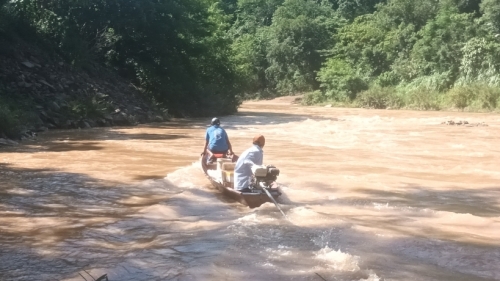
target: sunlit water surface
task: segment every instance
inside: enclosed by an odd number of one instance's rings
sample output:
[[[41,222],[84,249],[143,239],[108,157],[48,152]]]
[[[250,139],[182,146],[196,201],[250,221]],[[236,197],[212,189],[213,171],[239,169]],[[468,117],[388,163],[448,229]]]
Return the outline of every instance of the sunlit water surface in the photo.
[[[500,115],[450,112],[387,111],[314,107],[301,107],[290,103],[291,98],[271,101],[245,103],[237,115],[221,118],[236,151],[240,153],[249,146],[254,134],[266,135],[265,162],[281,168],[280,181],[284,195],[279,199],[288,220],[269,202],[257,209],[249,209],[222,196],[209,185],[197,162],[204,140],[204,132],[209,119],[190,119],[126,128],[112,128],[50,132],[39,136],[38,140],[0,151],[0,280],[92,280],[104,274],[111,280],[458,280],[500,280]],[[466,120],[470,123],[485,123],[489,126],[448,126],[440,123],[450,120]]]

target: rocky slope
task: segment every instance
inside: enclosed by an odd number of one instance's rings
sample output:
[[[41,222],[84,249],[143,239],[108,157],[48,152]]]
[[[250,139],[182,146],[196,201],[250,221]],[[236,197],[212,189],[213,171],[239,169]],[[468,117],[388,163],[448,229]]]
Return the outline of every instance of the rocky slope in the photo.
[[[156,121],[163,121],[168,116],[166,112],[158,110],[146,99],[141,95],[141,91],[129,82],[123,79],[113,72],[90,61],[84,70],[70,65],[59,56],[55,54],[51,54],[33,45],[18,40],[17,42],[1,42],[0,55],[0,100],[21,101],[28,102],[22,108],[31,118],[23,123],[23,127],[19,134],[19,139],[29,137],[35,132],[57,129],[89,128],[99,126],[128,125]],[[0,138],[4,139],[0,144],[7,143],[5,134],[0,130]]]

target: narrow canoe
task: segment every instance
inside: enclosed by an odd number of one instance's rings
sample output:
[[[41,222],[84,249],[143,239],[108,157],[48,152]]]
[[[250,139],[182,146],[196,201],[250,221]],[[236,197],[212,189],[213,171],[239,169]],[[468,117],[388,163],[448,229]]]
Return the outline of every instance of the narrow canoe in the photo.
[[[214,170],[214,173],[217,169],[217,164],[207,164],[206,157],[202,156],[200,159],[202,169],[206,177],[208,178],[212,185],[225,195],[239,202],[252,208],[258,207],[267,202],[272,202],[266,193],[262,190],[255,190],[251,192],[241,192],[233,189],[233,182],[222,181],[222,177],[217,178],[209,174],[208,170]],[[268,189],[268,190],[275,200],[281,195],[281,193],[278,188],[273,187]]]

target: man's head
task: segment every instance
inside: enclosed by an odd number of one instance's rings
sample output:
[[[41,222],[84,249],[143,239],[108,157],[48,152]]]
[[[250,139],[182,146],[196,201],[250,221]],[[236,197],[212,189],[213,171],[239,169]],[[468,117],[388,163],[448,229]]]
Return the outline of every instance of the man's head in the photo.
[[[220,125],[220,120],[216,117],[211,120],[211,125]]]
[[[265,137],[262,135],[256,135],[253,139],[253,143],[254,145],[258,145],[262,148],[264,147],[265,143]]]

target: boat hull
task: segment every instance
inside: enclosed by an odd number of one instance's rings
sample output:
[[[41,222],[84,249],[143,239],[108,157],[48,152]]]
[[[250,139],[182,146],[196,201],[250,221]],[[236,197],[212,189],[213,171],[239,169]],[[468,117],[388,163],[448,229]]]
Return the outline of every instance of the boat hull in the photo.
[[[208,174],[207,170],[216,170],[215,165],[211,166],[207,165],[206,159],[203,155],[200,159],[200,163],[203,171],[208,180],[210,181],[213,186],[226,196],[231,198],[236,201],[240,202],[242,204],[246,205],[251,208],[256,208],[267,202],[272,202],[272,201],[265,192],[260,190],[257,192],[242,192],[235,190],[231,187],[226,186]],[[281,194],[278,188],[270,188],[269,191],[272,197],[276,200]]]

